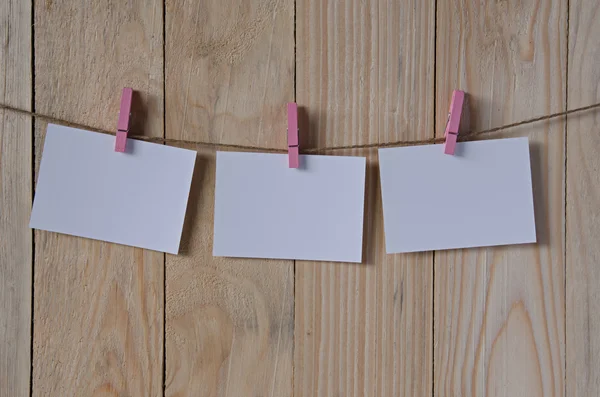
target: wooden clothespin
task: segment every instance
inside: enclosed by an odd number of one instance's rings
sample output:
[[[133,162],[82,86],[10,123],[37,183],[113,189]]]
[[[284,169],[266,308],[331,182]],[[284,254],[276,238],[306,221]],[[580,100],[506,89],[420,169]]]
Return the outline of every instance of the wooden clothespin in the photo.
[[[454,155],[461,117],[465,92],[458,90],[454,90],[452,96],[448,117],[447,125],[445,131],[445,137],[444,152],[445,154]]]
[[[116,137],[115,148],[115,152],[125,152],[126,148],[127,137],[129,129],[131,110],[132,96],[133,92],[132,88],[126,88],[123,88],[120,107]]]
[[[299,168],[299,140],[298,117],[297,103],[293,102],[287,104],[287,112],[288,126],[287,130],[288,142],[288,148],[289,168]]]

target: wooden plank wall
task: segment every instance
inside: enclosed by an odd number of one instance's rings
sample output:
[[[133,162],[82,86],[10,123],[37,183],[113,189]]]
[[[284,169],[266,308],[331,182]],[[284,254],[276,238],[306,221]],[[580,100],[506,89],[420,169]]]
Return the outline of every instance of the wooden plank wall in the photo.
[[[565,121],[559,120],[534,124],[504,132],[495,137],[529,136],[538,244],[532,245],[439,252],[435,254],[434,341],[434,383],[436,396],[533,395],[563,396],[565,358],[564,303],[564,207]],[[436,104],[447,104],[453,88],[460,88],[469,93],[462,128],[480,130],[565,110],[567,1],[474,3],[470,1],[454,0],[438,3],[437,63],[436,72]],[[447,110],[440,105],[436,109],[436,129],[440,135],[447,118]],[[441,205],[449,199],[440,197]]]
[[[335,154],[368,155],[365,222],[365,262],[359,265],[301,262],[296,263],[296,308],[294,390],[295,396],[404,396],[425,395],[431,392],[432,348],[432,254],[385,255],[383,221],[376,150],[366,151],[335,152]],[[433,74],[435,5],[434,1],[384,2],[299,0],[297,4],[297,99],[308,121],[301,130],[309,136],[305,147],[337,146],[405,139],[433,138]]]
[[[294,324],[294,282],[293,261],[220,258],[212,256],[215,171],[215,150],[199,149],[183,240],[182,255],[166,255],[166,396],[291,396],[293,380],[292,367]],[[294,100],[294,56],[293,3],[288,1],[232,1],[212,0],[193,3],[173,0],[166,5],[166,135],[169,139],[282,148],[286,147],[286,122],[285,103]]]
[[[478,130],[600,102],[600,8],[595,0],[470,2],[466,0],[350,1],[318,0],[92,1],[7,0],[0,4],[0,103],[100,129],[114,130],[122,86],[135,87],[133,133],[180,141],[178,145],[199,152],[180,254],[175,256],[28,229],[27,225],[47,122],[0,109],[0,397],[61,395],[186,396],[594,396],[600,394],[600,324],[595,314],[600,307],[598,253],[600,193],[600,112],[594,111],[508,130],[485,138],[526,136],[530,139],[538,244],[403,255],[385,254],[377,150],[336,150],[327,154],[367,156],[364,264],[347,264],[218,258],[212,256],[215,149],[196,144],[202,142],[285,149],[285,102],[296,100],[300,107],[301,147],[313,148],[433,138],[443,133],[452,89],[468,91],[462,130]]]
[[[28,226],[32,195],[32,117],[0,110],[0,321],[0,396],[24,396],[29,394],[30,375],[32,278],[32,233]],[[32,75],[31,64],[32,58],[31,5],[18,0],[10,0],[0,3],[0,86],[1,103],[31,111],[32,99]]]
[[[600,236],[599,210],[600,204],[600,112],[592,112],[574,117],[569,116],[567,126],[567,173],[566,218],[567,228],[566,251],[567,266],[566,279],[566,340],[567,396],[600,396],[600,321],[596,313],[600,312],[600,295],[597,288],[600,282],[600,250],[598,243]],[[568,43],[568,83],[567,99],[569,109],[600,102],[600,48],[596,41],[600,34],[600,7],[596,0],[570,0]]]
[[[72,396],[105,395],[162,396],[164,319],[164,254],[35,230],[35,245],[33,355],[33,395]],[[108,130],[114,130],[118,113],[121,89],[125,86],[136,87],[135,107],[132,111],[136,118],[131,132],[163,138],[163,72],[162,7],[160,3],[144,0],[105,3],[92,0],[73,2],[52,2],[35,0],[35,110],[39,113]],[[35,122],[36,170],[40,160],[46,123]]]

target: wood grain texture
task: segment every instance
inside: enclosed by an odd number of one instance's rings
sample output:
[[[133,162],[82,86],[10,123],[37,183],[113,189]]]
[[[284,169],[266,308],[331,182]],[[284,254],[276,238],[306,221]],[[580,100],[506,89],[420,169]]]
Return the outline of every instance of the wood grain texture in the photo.
[[[35,231],[33,395],[89,396],[96,395],[162,396],[164,272],[164,255],[160,253],[52,233]],[[133,87],[137,94],[134,98],[132,133],[163,137],[163,110],[162,3],[153,1],[137,0],[125,2],[56,2],[35,0],[35,105],[38,112],[108,130],[116,129],[121,91],[124,86]],[[36,125],[36,163],[39,163],[46,124],[39,121]]]
[[[182,0],[168,0],[166,11],[166,111],[169,137],[191,141],[275,147],[286,148],[286,102],[294,101],[294,2],[285,0],[208,0],[197,2]]]
[[[32,194],[32,117],[15,114],[7,111],[0,111],[0,316],[0,396],[29,396],[31,357],[32,247],[32,233],[28,226]],[[32,91],[31,3],[9,0],[0,3],[0,51],[0,96],[2,103],[30,110],[32,101]]]
[[[564,187],[564,119],[551,122],[543,122],[505,132],[495,137],[521,135],[529,136],[538,244],[441,252],[435,254],[434,339],[434,392],[436,396],[506,396],[564,396],[565,351],[564,302]],[[528,2],[509,1],[481,3],[455,0],[438,3],[436,122],[437,135],[443,134],[452,89],[463,89],[469,94],[461,126],[465,130],[479,130],[565,109],[566,49],[566,1]],[[440,197],[440,204],[447,203],[447,198]]]
[[[292,396],[293,319],[294,302],[293,267],[290,261],[240,259],[212,257],[215,172],[216,161],[214,150],[201,149],[197,160],[180,256],[167,255],[166,280],[167,313],[166,332],[166,396]]]
[[[600,112],[596,111],[569,117],[567,127],[567,225],[566,258],[567,262],[566,365],[566,396],[591,396],[600,395],[600,323],[597,314],[600,310],[600,297],[598,290],[600,279],[600,248],[598,244],[600,236],[599,212],[600,202]],[[568,97],[568,107],[572,108],[600,102],[600,47],[597,42],[600,37],[600,7],[596,0],[571,0],[569,12]]]
[[[300,106],[307,106],[309,132],[301,135],[303,147],[314,147],[387,142],[399,139],[422,139],[430,136],[433,126],[433,50],[435,34],[434,17],[435,4],[434,0],[398,2],[390,0],[368,2],[355,0],[342,2],[313,0],[297,0],[297,98]]]
[[[432,354],[432,253],[389,255],[385,253],[377,151],[341,151],[334,154],[368,156],[364,240],[364,264],[340,264],[317,262],[296,262],[296,312],[294,384],[295,396],[417,396],[431,394]],[[435,2],[349,2],[301,0],[297,2],[297,83],[298,103],[305,108],[300,131],[305,147],[381,142],[403,139],[432,138],[434,35]]]
[[[294,293],[293,262],[212,257],[215,156],[213,151],[201,151],[196,167],[184,231],[181,256],[166,256],[166,396],[291,396],[294,319]],[[166,121],[168,138],[284,148],[286,144],[286,102],[293,100],[294,76],[293,2],[280,0],[214,0],[201,2],[168,1],[166,12]]]
[[[298,262],[296,272],[289,261],[212,258],[215,155],[213,150],[200,149],[180,256],[167,256],[165,275],[163,254],[35,231],[34,310],[31,314],[32,233],[27,227],[31,202],[31,119],[0,110],[0,397],[29,395],[31,320],[33,314],[33,395],[97,395],[162,396],[163,335],[166,331],[166,396],[330,396],[417,396],[433,394],[437,396],[591,396],[600,394],[598,298],[598,237],[600,118],[596,112],[511,130],[493,137],[522,136],[530,137],[538,245],[436,252],[432,273],[433,254],[385,255],[376,150],[356,150],[338,154],[368,156],[364,265]],[[452,88],[468,91],[462,130],[492,127],[566,109],[600,102],[600,10],[595,0],[574,0],[470,2],[463,0],[436,1],[424,1],[243,0],[165,1],[166,22],[161,3],[144,0],[97,2],[35,0],[35,111],[113,131],[123,85],[136,89],[133,133],[161,137],[165,120],[167,138],[285,148],[285,103],[294,99],[294,81],[300,110],[302,148],[428,138],[443,133]],[[28,110],[31,104],[31,3],[7,0],[0,3],[0,92],[4,103]],[[46,124],[35,122],[35,162],[39,164]],[[166,82],[163,93],[163,26],[166,32]]]
[[[375,150],[368,157],[365,232],[365,261],[361,264],[348,264],[317,262],[296,262],[296,312],[294,386],[295,396],[416,396],[427,395],[431,392],[432,268],[432,253],[386,255],[384,247],[383,220]],[[348,152],[347,155],[364,155],[364,152]]]

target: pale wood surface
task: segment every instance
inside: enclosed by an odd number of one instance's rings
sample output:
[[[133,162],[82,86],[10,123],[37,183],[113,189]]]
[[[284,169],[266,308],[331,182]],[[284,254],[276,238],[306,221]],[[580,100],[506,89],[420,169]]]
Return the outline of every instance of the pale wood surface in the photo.
[[[379,191],[378,169],[374,150],[368,155],[366,196],[365,261],[360,265],[338,264],[318,262],[296,262],[296,308],[294,390],[296,396],[416,396],[429,395],[431,390],[432,358],[431,318],[432,276],[432,254],[385,255],[381,202]],[[360,153],[348,151],[348,155]]]
[[[435,4],[434,0],[398,2],[390,0],[370,1],[298,0],[296,6],[297,103],[305,109],[305,127],[301,136],[303,147],[316,147],[385,142],[401,139],[422,139],[432,136],[435,18]]]
[[[166,108],[168,137],[185,140],[254,146],[286,147],[286,115],[285,102],[294,101],[294,1],[274,0],[205,0],[201,1],[169,0],[166,4]]]
[[[192,143],[205,142],[285,148],[285,102],[296,100],[300,107],[301,146],[307,148],[428,138],[442,135],[452,88],[468,92],[462,130],[492,127],[600,101],[600,8],[595,0],[469,2],[465,0],[391,1],[267,0],[74,1],[36,0],[32,3],[10,0],[0,3],[0,89],[2,103],[37,112],[108,130],[115,129],[122,86],[132,86],[139,94],[134,101],[132,133],[188,141],[180,145],[199,151],[180,255],[174,256],[27,229],[33,182],[40,160],[46,123],[11,113],[1,110],[0,141],[0,396],[74,396],[594,396],[600,394],[598,262],[600,112],[596,111],[506,131],[493,137],[526,136],[530,138],[538,243],[534,245],[403,255],[385,255],[377,154],[375,149],[330,152],[368,157],[363,265],[212,258],[215,151]],[[439,205],[452,205],[448,198],[440,197]]]
[[[600,112],[591,112],[584,115],[568,118],[567,129],[567,207],[566,212],[567,229],[566,250],[567,265],[566,278],[566,342],[568,347],[566,357],[566,396],[600,396],[600,320],[597,314],[600,310],[600,296],[598,291],[600,283],[600,225],[598,216],[600,212]],[[570,0],[570,8],[568,69],[569,73],[567,98],[569,109],[600,101],[600,46],[597,41],[600,36],[600,7],[596,0]]]
[[[497,136],[529,136],[538,243],[533,245],[441,252],[435,254],[434,339],[434,396],[562,396],[564,392],[565,344],[564,321],[564,188],[564,120],[539,123],[505,132]],[[436,111],[436,128],[438,135],[443,134],[452,88],[460,88],[470,93],[462,126],[476,130],[505,124],[565,109],[566,49],[566,1],[477,3],[457,0],[438,3]],[[451,198],[440,196],[440,205],[451,205]]]
[[[215,151],[202,150],[198,156],[180,256],[166,255],[166,368],[165,395],[171,396],[291,396],[293,383],[294,299],[294,270],[292,261],[253,260],[212,257],[215,168]],[[173,139],[284,148],[286,144],[286,102],[294,100],[294,2],[274,0],[212,0],[199,2],[171,1],[166,4],[166,137]]]
[[[12,396],[17,397],[29,395],[30,372],[32,279],[32,233],[28,226],[32,195],[32,117],[0,110],[0,318],[0,396]],[[31,3],[17,0],[8,0],[0,3],[0,74],[0,99],[4,103],[31,111],[32,93],[32,76]]]
[[[376,150],[334,153],[340,155],[368,155],[366,193],[364,263],[359,265],[296,262],[296,307],[294,392],[295,396],[405,396],[426,395],[431,392],[432,356],[432,254],[385,255],[383,223]],[[304,107],[308,122],[300,126],[302,136],[308,135],[305,146],[316,147],[408,139],[433,138],[433,73],[435,5],[433,1],[413,1],[402,4],[394,1],[379,2],[300,0],[297,4],[297,102]]]
[[[162,396],[162,383],[164,303],[164,254],[39,231],[35,231],[33,356],[33,396],[90,396],[95,395]],[[35,1],[35,107],[38,112],[110,130],[115,129],[122,86],[134,86],[141,95],[134,97],[134,113],[137,117],[132,132],[163,137],[163,104],[162,10],[160,2],[140,0],[106,3],[89,0],[82,3],[40,1]],[[36,122],[36,146],[39,154],[44,136],[46,123]]]
[[[291,396],[292,381],[294,286],[292,261],[257,260],[212,257],[215,168],[215,151],[199,150],[181,252],[179,256],[167,255],[166,282],[166,396]]]

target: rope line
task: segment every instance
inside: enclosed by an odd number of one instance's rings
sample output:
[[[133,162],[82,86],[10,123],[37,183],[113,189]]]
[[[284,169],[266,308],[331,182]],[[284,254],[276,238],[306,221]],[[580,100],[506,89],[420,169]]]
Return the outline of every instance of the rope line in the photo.
[[[600,108],[600,102],[590,105],[576,108],[564,111],[536,117],[488,129],[476,131],[467,132],[459,134],[459,141],[465,141],[484,134],[488,134],[534,123],[553,119],[573,114],[595,109]],[[280,153],[286,153],[287,149],[282,149],[270,147],[253,146],[192,141],[166,138],[162,138],[148,137],[140,135],[130,135],[128,138],[151,142],[167,144],[187,144],[215,148],[233,149]],[[340,150],[361,149],[381,148],[423,145],[441,143],[445,141],[444,137],[419,140],[402,140],[385,143],[376,143],[312,148],[301,150],[301,153],[320,153]],[[0,104],[0,110],[5,110],[37,118],[52,123],[75,128],[84,129],[96,132],[114,135],[113,131],[108,131],[89,126],[82,124],[70,122],[56,117],[45,115],[3,104]]]

